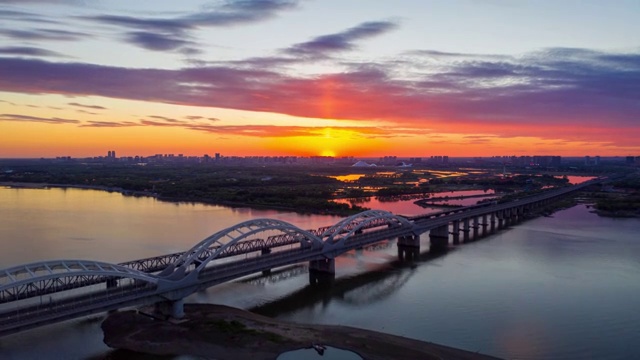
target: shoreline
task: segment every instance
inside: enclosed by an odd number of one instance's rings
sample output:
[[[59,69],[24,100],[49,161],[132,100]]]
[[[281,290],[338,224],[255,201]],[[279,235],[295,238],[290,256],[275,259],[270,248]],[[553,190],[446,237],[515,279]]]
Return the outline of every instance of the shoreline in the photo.
[[[104,341],[109,347],[156,355],[186,355],[212,357],[221,360],[248,358],[258,360],[275,360],[281,353],[311,347],[314,343],[354,352],[366,360],[436,360],[440,359],[457,360],[495,360],[499,358],[423,341],[349,326],[302,324],[282,321],[228,306],[208,304],[185,304],[185,319],[171,321],[159,320],[134,310],[112,313],[103,322]]]
[[[154,198],[160,201],[171,203],[194,203],[206,205],[215,205],[236,208],[247,208],[259,210],[267,210],[288,211],[303,214],[346,216],[353,215],[361,211],[338,213],[340,212],[315,211],[304,209],[303,210],[284,206],[272,206],[259,204],[241,203],[222,201],[211,201],[200,199],[174,197],[176,198],[164,197],[154,192],[128,190],[118,187],[112,187],[97,185],[83,185],[42,183],[17,182],[0,182],[0,187],[5,187],[19,189],[49,189],[47,188],[94,190],[119,193],[124,196],[145,197],[149,197]],[[331,198],[326,201],[332,201]]]

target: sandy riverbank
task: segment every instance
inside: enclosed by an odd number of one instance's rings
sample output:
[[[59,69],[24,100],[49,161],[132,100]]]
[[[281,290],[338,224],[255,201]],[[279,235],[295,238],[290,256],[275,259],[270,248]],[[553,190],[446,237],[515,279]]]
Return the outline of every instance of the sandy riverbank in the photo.
[[[104,341],[109,347],[159,355],[191,355],[222,360],[250,359],[255,360],[274,360],[283,352],[308,347],[314,344],[321,344],[355,352],[367,360],[388,360],[392,359],[413,360],[447,359],[456,360],[489,360],[497,358],[430,343],[373,331],[343,326],[300,324],[284,322],[239,309],[220,305],[198,304],[186,304],[184,320],[177,322],[158,320],[134,311],[112,313],[103,323]]]

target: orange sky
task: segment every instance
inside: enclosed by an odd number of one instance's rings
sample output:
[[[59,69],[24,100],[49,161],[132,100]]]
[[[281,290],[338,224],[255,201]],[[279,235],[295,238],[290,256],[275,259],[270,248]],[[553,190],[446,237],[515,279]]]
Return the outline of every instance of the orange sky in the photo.
[[[20,119],[0,121],[0,157],[52,157],[61,156],[84,157],[105,155],[108,150],[115,150],[119,156],[149,155],[170,153],[201,156],[219,153],[228,156],[268,155],[373,157],[391,155],[406,157],[440,155],[456,156],[543,155],[581,156],[587,154],[605,156],[617,156],[640,153],[633,134],[618,133],[609,129],[559,127],[547,128],[525,125],[521,125],[510,133],[510,129],[485,123],[476,126],[459,122],[435,121],[423,124],[400,119],[371,121],[304,118],[272,113],[198,107],[93,97],[85,98],[56,95],[27,95],[4,93],[0,109],[1,114],[20,114]],[[326,94],[322,99],[328,116],[339,101]],[[616,140],[619,144],[627,136],[629,145],[612,145]],[[23,117],[32,117],[34,121],[25,121]],[[105,109],[92,109],[91,106],[99,106]],[[518,135],[523,131],[531,136]],[[599,143],[592,138],[601,138]]]

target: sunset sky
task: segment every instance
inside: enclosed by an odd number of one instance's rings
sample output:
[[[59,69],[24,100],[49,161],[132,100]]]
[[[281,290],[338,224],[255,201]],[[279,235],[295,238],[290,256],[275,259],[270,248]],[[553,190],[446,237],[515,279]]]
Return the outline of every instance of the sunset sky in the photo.
[[[640,0],[537,0],[231,0],[213,1],[179,0],[0,0],[0,157],[98,156],[114,149],[119,157],[163,153],[243,155],[410,156],[579,155],[640,155]]]

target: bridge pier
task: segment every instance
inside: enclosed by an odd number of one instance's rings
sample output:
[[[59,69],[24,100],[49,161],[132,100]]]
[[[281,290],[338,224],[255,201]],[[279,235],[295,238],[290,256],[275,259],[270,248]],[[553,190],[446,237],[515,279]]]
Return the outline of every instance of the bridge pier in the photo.
[[[455,220],[454,222],[453,220],[453,229],[451,233],[453,237],[453,244],[456,245],[460,243],[460,222],[459,220]]]
[[[498,219],[498,229],[500,230],[504,228],[505,226],[505,217],[504,210],[501,210],[496,214]]]
[[[490,232],[493,233],[495,232],[496,228],[496,216],[495,212],[492,212],[490,215]]]
[[[261,251],[261,255],[267,255],[271,253],[273,251],[269,248],[263,248]],[[265,269],[267,270],[263,270],[262,273],[263,275],[267,275],[271,274],[271,269]]]
[[[398,253],[398,259],[401,261],[410,261],[417,260],[419,256],[420,252],[420,237],[417,235],[409,235],[405,236],[400,236],[397,241]]]
[[[482,236],[486,236],[488,235],[487,231],[489,223],[488,224],[487,218],[487,214],[483,214],[482,217],[482,224],[481,222],[482,228]]]
[[[470,222],[469,218],[465,218],[463,221],[463,242],[467,243],[468,242],[470,241]]]
[[[430,242],[430,252],[437,251],[445,251],[448,247],[449,241],[448,237],[449,233],[448,228],[448,223],[447,225],[443,225],[436,228],[430,230],[429,234]]]
[[[169,300],[155,303],[155,312],[160,314],[164,316],[167,316],[174,319],[180,319],[184,317],[184,299],[181,299],[175,300]]]
[[[315,260],[309,261],[309,281],[311,285],[320,285],[331,284],[335,279],[335,259],[331,259],[325,258],[326,259]]]
[[[479,238],[479,234],[480,222],[479,217],[475,216],[477,217],[473,217],[473,240],[477,240]]]
[[[118,283],[117,279],[113,278],[109,278],[106,282],[106,287],[107,289],[111,289],[117,287]]]

